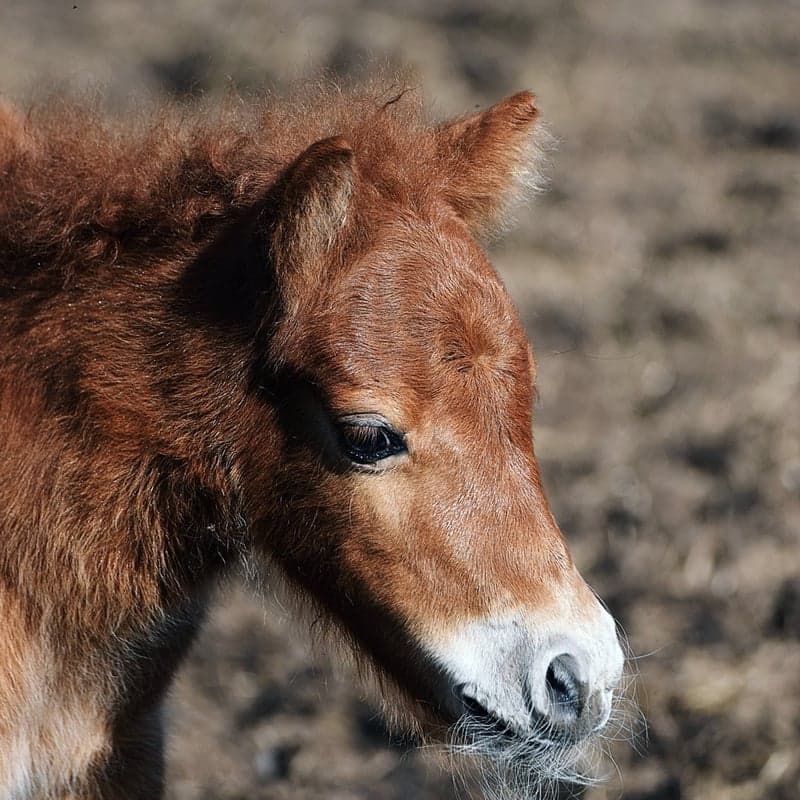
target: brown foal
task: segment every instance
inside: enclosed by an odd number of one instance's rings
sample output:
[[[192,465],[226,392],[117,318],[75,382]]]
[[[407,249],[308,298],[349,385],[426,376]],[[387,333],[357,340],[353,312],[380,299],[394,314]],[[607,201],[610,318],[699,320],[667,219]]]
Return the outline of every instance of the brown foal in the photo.
[[[218,114],[159,109],[150,122],[109,122],[96,112],[58,101],[26,116],[0,108],[0,744],[0,795],[5,798],[156,798],[163,790],[160,708],[168,684],[197,631],[211,586],[244,558],[260,557],[277,566],[297,594],[316,605],[397,693],[408,724],[440,737],[455,726],[459,741],[536,779],[604,726],[623,663],[613,623],[577,572],[543,494],[530,433],[535,364],[516,311],[477,240],[501,227],[511,202],[536,181],[537,108],[531,93],[519,93],[480,113],[433,126],[411,92],[389,98],[369,87],[351,91],[316,89],[298,102],[235,103]]]

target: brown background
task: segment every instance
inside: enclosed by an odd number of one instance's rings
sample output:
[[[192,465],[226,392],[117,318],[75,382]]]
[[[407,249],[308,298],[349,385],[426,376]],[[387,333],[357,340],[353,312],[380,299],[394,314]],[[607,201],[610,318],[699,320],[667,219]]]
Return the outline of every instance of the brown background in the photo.
[[[587,793],[587,798],[742,800],[800,798],[800,171],[800,4],[775,0],[504,2],[413,0],[405,2],[107,1],[3,0],[0,4],[0,92],[23,103],[45,88],[101,85],[112,109],[125,107],[131,96],[219,92],[230,82],[245,90],[277,85],[324,66],[348,75],[373,57],[412,66],[441,113],[460,113],[525,87],[535,89],[559,146],[552,160],[550,192],[520,213],[517,229],[493,248],[494,260],[519,305],[539,358],[541,398],[535,432],[547,488],[579,564],[625,626],[639,666],[638,696],[651,725],[648,745],[639,757],[625,743],[614,747],[622,777]],[[172,695],[169,798],[327,798],[453,798],[452,783],[427,757],[391,743],[347,671],[335,678],[330,657],[309,658],[305,637],[279,608],[235,587],[224,592]]]

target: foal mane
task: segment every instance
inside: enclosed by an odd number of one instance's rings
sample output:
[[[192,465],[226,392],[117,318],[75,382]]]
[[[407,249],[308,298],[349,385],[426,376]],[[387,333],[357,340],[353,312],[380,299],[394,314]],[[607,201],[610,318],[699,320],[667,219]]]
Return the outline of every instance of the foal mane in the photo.
[[[318,139],[342,134],[359,154],[359,169],[381,193],[392,197],[413,187],[423,195],[436,177],[420,150],[425,149],[425,132],[431,129],[418,93],[385,79],[347,90],[324,80],[294,89],[291,102],[271,94],[250,101],[231,93],[222,102],[190,104],[167,103],[114,118],[103,112],[98,99],[53,97],[21,114],[0,104],[0,285],[31,281],[37,285],[67,282],[74,274],[125,264],[190,258],[223,226],[264,201],[282,171],[299,152]]]

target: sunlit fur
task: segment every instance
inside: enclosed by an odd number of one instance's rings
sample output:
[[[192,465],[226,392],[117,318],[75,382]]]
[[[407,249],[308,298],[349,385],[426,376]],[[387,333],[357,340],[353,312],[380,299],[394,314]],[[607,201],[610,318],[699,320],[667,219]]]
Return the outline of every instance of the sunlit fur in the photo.
[[[294,100],[229,98],[221,106],[154,108],[123,119],[107,119],[93,104],[51,98],[26,112],[0,108],[0,528],[0,794],[18,799],[63,797],[153,800],[163,794],[162,700],[200,625],[212,587],[243,562],[265,561],[353,649],[404,727],[443,740],[453,721],[443,643],[474,620],[490,620],[511,608],[540,617],[557,603],[566,611],[554,624],[580,627],[587,641],[602,618],[612,666],[617,649],[609,619],[576,570],[544,496],[530,436],[535,367],[517,312],[477,241],[503,228],[514,200],[539,184],[536,157],[542,139],[534,95],[522,92],[472,115],[435,125],[417,92],[386,78],[347,90],[327,82],[295,90]],[[503,745],[463,720],[453,740],[489,760],[487,792],[570,772],[571,752],[524,743]],[[411,454],[393,468],[366,475],[345,462],[334,435],[336,414],[379,411],[407,433]]]

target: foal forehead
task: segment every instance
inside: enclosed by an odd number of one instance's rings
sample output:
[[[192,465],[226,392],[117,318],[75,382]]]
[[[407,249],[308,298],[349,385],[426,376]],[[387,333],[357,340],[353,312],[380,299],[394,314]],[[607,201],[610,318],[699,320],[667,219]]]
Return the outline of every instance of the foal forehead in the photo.
[[[350,283],[357,302],[369,297],[374,311],[372,324],[391,323],[394,319],[410,326],[411,333],[428,335],[424,342],[449,353],[457,339],[466,355],[475,357],[500,353],[504,348],[526,346],[515,308],[498,276],[475,241],[457,223],[439,224],[406,221],[395,226],[375,250],[361,260]]]
[[[337,303],[348,320],[340,340],[354,375],[374,375],[380,369],[386,383],[412,385],[420,394],[461,392],[466,380],[469,393],[493,400],[516,393],[523,404],[530,401],[531,362],[530,351],[519,318],[503,284],[475,241],[457,224],[430,224],[402,221],[381,238],[378,246],[355,264],[337,293]]]

